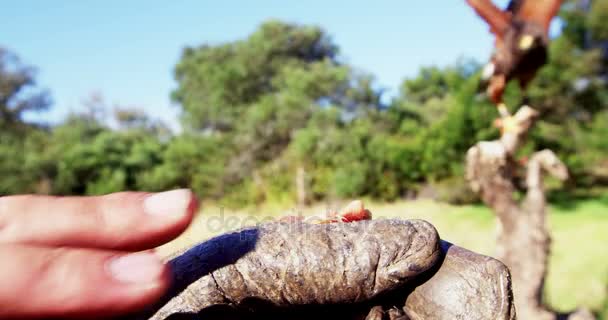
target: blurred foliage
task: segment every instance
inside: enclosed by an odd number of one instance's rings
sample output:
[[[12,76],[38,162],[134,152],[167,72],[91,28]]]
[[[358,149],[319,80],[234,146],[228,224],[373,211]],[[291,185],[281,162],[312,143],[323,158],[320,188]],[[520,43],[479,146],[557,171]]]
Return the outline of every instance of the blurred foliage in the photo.
[[[9,133],[9,131],[23,133],[27,126],[23,120],[23,115],[28,112],[33,111],[41,111],[47,109],[50,104],[50,100],[47,92],[36,87],[35,76],[35,69],[22,63],[16,55],[0,47],[0,127],[3,135]]]
[[[107,108],[98,96],[92,96],[83,106],[85,111],[70,116],[61,124],[48,128],[24,123],[23,112],[45,109],[49,97],[36,87],[31,68],[22,66],[13,54],[0,50],[0,176],[0,194],[31,192],[63,194],[99,194],[127,189],[152,191],[184,187],[192,188],[202,197],[219,200],[230,206],[257,204],[266,201],[293,202],[303,185],[309,201],[363,196],[390,201],[430,190],[437,199],[455,203],[476,202],[463,179],[463,163],[466,150],[477,141],[497,138],[499,132],[492,124],[497,115],[496,110],[480,92],[480,63],[461,59],[447,67],[423,67],[415,77],[404,80],[397,95],[387,102],[373,77],[342,61],[337,46],[322,28],[270,21],[261,25],[248,38],[228,43],[185,48],[175,70],[177,85],[171,97],[182,109],[182,131],[177,135],[136,108],[118,106],[113,109],[113,121],[107,121]],[[521,157],[541,148],[550,148],[558,152],[571,169],[574,179],[565,187],[577,192],[608,184],[608,91],[605,86],[608,79],[608,30],[603,22],[608,14],[608,0],[595,0],[589,8],[582,7],[575,1],[567,1],[561,13],[562,33],[552,41],[550,62],[541,71],[528,91],[531,105],[541,111],[542,117]],[[505,99],[514,108],[523,100],[518,86],[509,85]]]

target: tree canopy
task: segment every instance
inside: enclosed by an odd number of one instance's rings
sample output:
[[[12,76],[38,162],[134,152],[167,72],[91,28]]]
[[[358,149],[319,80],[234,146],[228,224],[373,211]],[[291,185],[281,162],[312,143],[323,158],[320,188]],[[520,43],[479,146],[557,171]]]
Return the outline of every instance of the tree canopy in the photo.
[[[83,112],[73,114],[58,125],[46,128],[24,122],[24,112],[46,109],[50,97],[36,86],[33,69],[21,64],[14,54],[0,49],[0,136],[8,142],[0,144],[0,194],[27,192],[45,192],[59,194],[98,194],[127,189],[154,190],[189,187],[204,197],[219,200],[231,205],[242,205],[267,201],[294,201],[299,188],[304,188],[310,201],[347,197],[366,196],[385,200],[414,195],[431,184],[443,200],[466,202],[474,200],[461,177],[464,155],[467,149],[477,141],[496,137],[499,130],[491,125],[498,114],[479,89],[480,62],[458,59],[452,65],[423,67],[416,76],[404,80],[397,95],[388,100],[374,77],[341,60],[339,47],[323,28],[273,20],[262,24],[247,38],[220,44],[185,47],[174,71],[177,87],[170,95],[181,110],[182,131],[177,135],[136,108],[118,106],[111,110],[100,101],[89,101]],[[567,2],[561,11],[562,31],[551,44],[549,64],[543,68],[529,90],[530,103],[542,112],[542,118],[525,151],[548,147],[559,153],[577,178],[568,187],[582,190],[607,180],[607,146],[605,124],[608,117],[608,93],[606,86],[608,67],[608,32],[604,23],[608,8],[606,0],[597,0],[589,7],[581,7],[575,2]],[[514,107],[522,101],[522,94],[516,85],[510,85],[505,95],[508,105]],[[99,107],[115,117],[112,121],[98,115]]]

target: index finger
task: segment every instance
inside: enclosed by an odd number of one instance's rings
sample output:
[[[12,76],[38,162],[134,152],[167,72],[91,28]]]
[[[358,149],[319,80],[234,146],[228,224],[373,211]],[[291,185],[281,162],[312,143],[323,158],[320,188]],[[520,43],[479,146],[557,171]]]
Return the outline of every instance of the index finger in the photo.
[[[191,221],[197,206],[197,200],[190,190],[174,190],[169,192],[159,193],[123,192],[104,196],[82,197],[61,197],[28,195],[24,196],[12,196],[0,198],[0,243],[13,243],[52,246],[87,247],[123,250],[142,250],[160,245],[172,239],[184,231]]]

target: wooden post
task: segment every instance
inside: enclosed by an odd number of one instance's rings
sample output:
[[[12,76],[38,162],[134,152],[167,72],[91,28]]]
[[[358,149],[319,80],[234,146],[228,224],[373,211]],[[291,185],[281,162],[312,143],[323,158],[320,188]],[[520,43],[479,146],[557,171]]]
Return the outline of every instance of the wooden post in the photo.
[[[309,204],[309,199],[307,189],[307,180],[305,168],[301,165],[297,166],[295,181],[296,185],[297,201],[298,206],[303,207]]]
[[[534,153],[525,164],[518,163],[514,158],[516,151],[525,141],[538,116],[538,112],[525,105],[515,115],[505,114],[497,121],[502,131],[501,138],[494,141],[481,141],[467,151],[467,178],[473,190],[479,193],[483,202],[493,210],[497,218],[497,248],[496,257],[508,266],[512,274],[515,305],[519,319],[555,320],[560,316],[543,304],[543,291],[547,268],[551,242],[550,234],[546,224],[546,199],[543,187],[543,176],[547,173],[563,181],[568,178],[567,168],[550,149]],[[522,166],[526,173],[526,195],[520,202],[515,198],[516,188],[516,172]],[[580,310],[569,315],[561,315],[559,319],[595,319],[587,310]]]

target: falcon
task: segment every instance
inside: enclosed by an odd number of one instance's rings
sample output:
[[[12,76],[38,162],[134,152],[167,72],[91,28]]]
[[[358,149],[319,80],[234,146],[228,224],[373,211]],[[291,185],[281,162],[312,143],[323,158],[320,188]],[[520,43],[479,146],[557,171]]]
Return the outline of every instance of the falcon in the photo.
[[[495,36],[494,54],[484,69],[483,74],[484,79],[489,81],[486,92],[492,101],[505,109],[502,98],[506,86],[509,81],[514,79],[518,81],[522,89],[525,90],[540,68],[547,62],[549,39],[548,33],[551,22],[557,13],[561,5],[561,0],[511,0],[506,9],[502,10],[489,0],[465,0],[489,26],[491,31]]]

